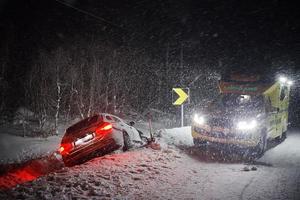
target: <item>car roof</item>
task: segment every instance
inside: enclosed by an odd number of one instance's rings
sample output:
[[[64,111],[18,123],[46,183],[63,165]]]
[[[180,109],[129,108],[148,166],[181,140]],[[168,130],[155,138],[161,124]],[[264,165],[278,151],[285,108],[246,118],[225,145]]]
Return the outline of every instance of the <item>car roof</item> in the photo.
[[[111,116],[121,120],[124,121],[124,120],[117,116],[112,114],[106,113],[100,113],[100,115],[107,116]]]

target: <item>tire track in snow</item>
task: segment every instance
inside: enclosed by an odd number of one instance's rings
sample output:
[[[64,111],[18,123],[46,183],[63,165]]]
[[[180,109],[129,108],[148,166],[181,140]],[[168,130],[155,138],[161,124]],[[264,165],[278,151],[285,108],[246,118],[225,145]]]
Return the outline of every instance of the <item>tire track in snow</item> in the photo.
[[[239,197],[240,200],[243,200],[243,196],[246,190],[252,183],[255,177],[252,177],[248,183],[246,184],[242,190],[242,191]]]

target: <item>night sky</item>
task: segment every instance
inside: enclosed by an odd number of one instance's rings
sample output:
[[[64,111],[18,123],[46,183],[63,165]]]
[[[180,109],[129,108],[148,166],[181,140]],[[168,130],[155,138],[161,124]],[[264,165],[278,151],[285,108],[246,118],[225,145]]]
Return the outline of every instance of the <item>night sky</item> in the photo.
[[[8,99],[12,99],[14,103],[7,107],[12,107],[23,103],[24,90],[22,84],[26,74],[30,69],[32,64],[42,50],[50,51],[61,46],[70,46],[98,39],[112,42],[116,47],[125,46],[143,49],[152,59],[164,61],[165,51],[166,46],[170,47],[170,58],[178,61],[180,48],[184,47],[184,60],[186,68],[193,67],[199,67],[198,63],[204,62],[216,70],[240,68],[286,71],[293,76],[296,86],[299,75],[300,54],[299,19],[299,7],[291,1],[278,0],[266,1],[250,1],[230,0],[226,1],[208,0],[189,0],[185,1],[179,0],[160,0],[156,1],[146,0],[133,1],[127,0],[75,0],[63,1],[47,0],[43,1],[35,0],[1,0],[0,6],[1,64],[6,63],[7,68],[2,67],[1,78],[14,90],[8,93]],[[294,90],[292,106],[297,107],[298,92]],[[299,112],[293,115],[298,116]]]

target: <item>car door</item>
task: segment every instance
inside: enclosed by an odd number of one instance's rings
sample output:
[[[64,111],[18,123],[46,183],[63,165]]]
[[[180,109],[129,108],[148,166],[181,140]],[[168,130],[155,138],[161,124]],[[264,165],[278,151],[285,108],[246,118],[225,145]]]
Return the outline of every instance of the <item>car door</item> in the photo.
[[[133,142],[134,141],[141,141],[141,139],[139,133],[136,129],[136,128],[131,126],[127,124],[126,123],[126,127],[129,132],[130,132],[130,136]]]
[[[118,127],[120,127],[123,131],[127,132],[130,138],[132,139],[134,136],[132,132],[132,127],[127,124],[121,119],[115,116],[111,116],[115,122]]]
[[[125,121],[117,117],[113,116],[115,119],[116,120],[120,123],[120,125],[123,129],[124,130],[128,133],[129,136],[132,141],[139,141],[140,143],[141,139],[140,136],[138,132],[135,127],[128,125],[130,124],[125,123]]]
[[[105,118],[105,120],[111,123],[113,123],[112,124],[114,128],[123,132],[124,131],[128,134],[132,142],[133,141],[141,141],[141,139],[138,132],[134,127],[130,126],[127,124],[121,119],[115,116],[111,115],[106,115]]]

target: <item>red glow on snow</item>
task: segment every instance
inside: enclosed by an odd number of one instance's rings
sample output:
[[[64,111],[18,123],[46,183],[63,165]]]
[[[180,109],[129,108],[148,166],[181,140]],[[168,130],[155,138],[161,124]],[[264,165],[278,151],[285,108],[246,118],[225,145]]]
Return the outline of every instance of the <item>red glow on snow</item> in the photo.
[[[41,175],[39,173],[37,170],[30,166],[25,166],[25,167],[15,171],[14,174],[18,179],[18,180],[22,182],[26,182],[34,180]]]
[[[32,181],[41,176],[40,167],[42,166],[37,163],[38,161],[27,162],[23,167],[21,167],[18,169],[13,170],[4,175],[0,176],[0,187],[1,189],[6,188],[10,188],[15,186],[19,184],[26,183],[24,182]]]
[[[8,170],[5,174],[1,174],[0,177],[0,191],[3,189],[9,189],[15,187],[16,185],[25,183],[31,181],[33,181],[40,177],[55,171],[59,169],[63,166],[63,163],[54,155],[56,154],[52,154],[49,156],[38,159],[28,161],[22,164],[8,164],[5,166],[0,166],[11,170]]]

